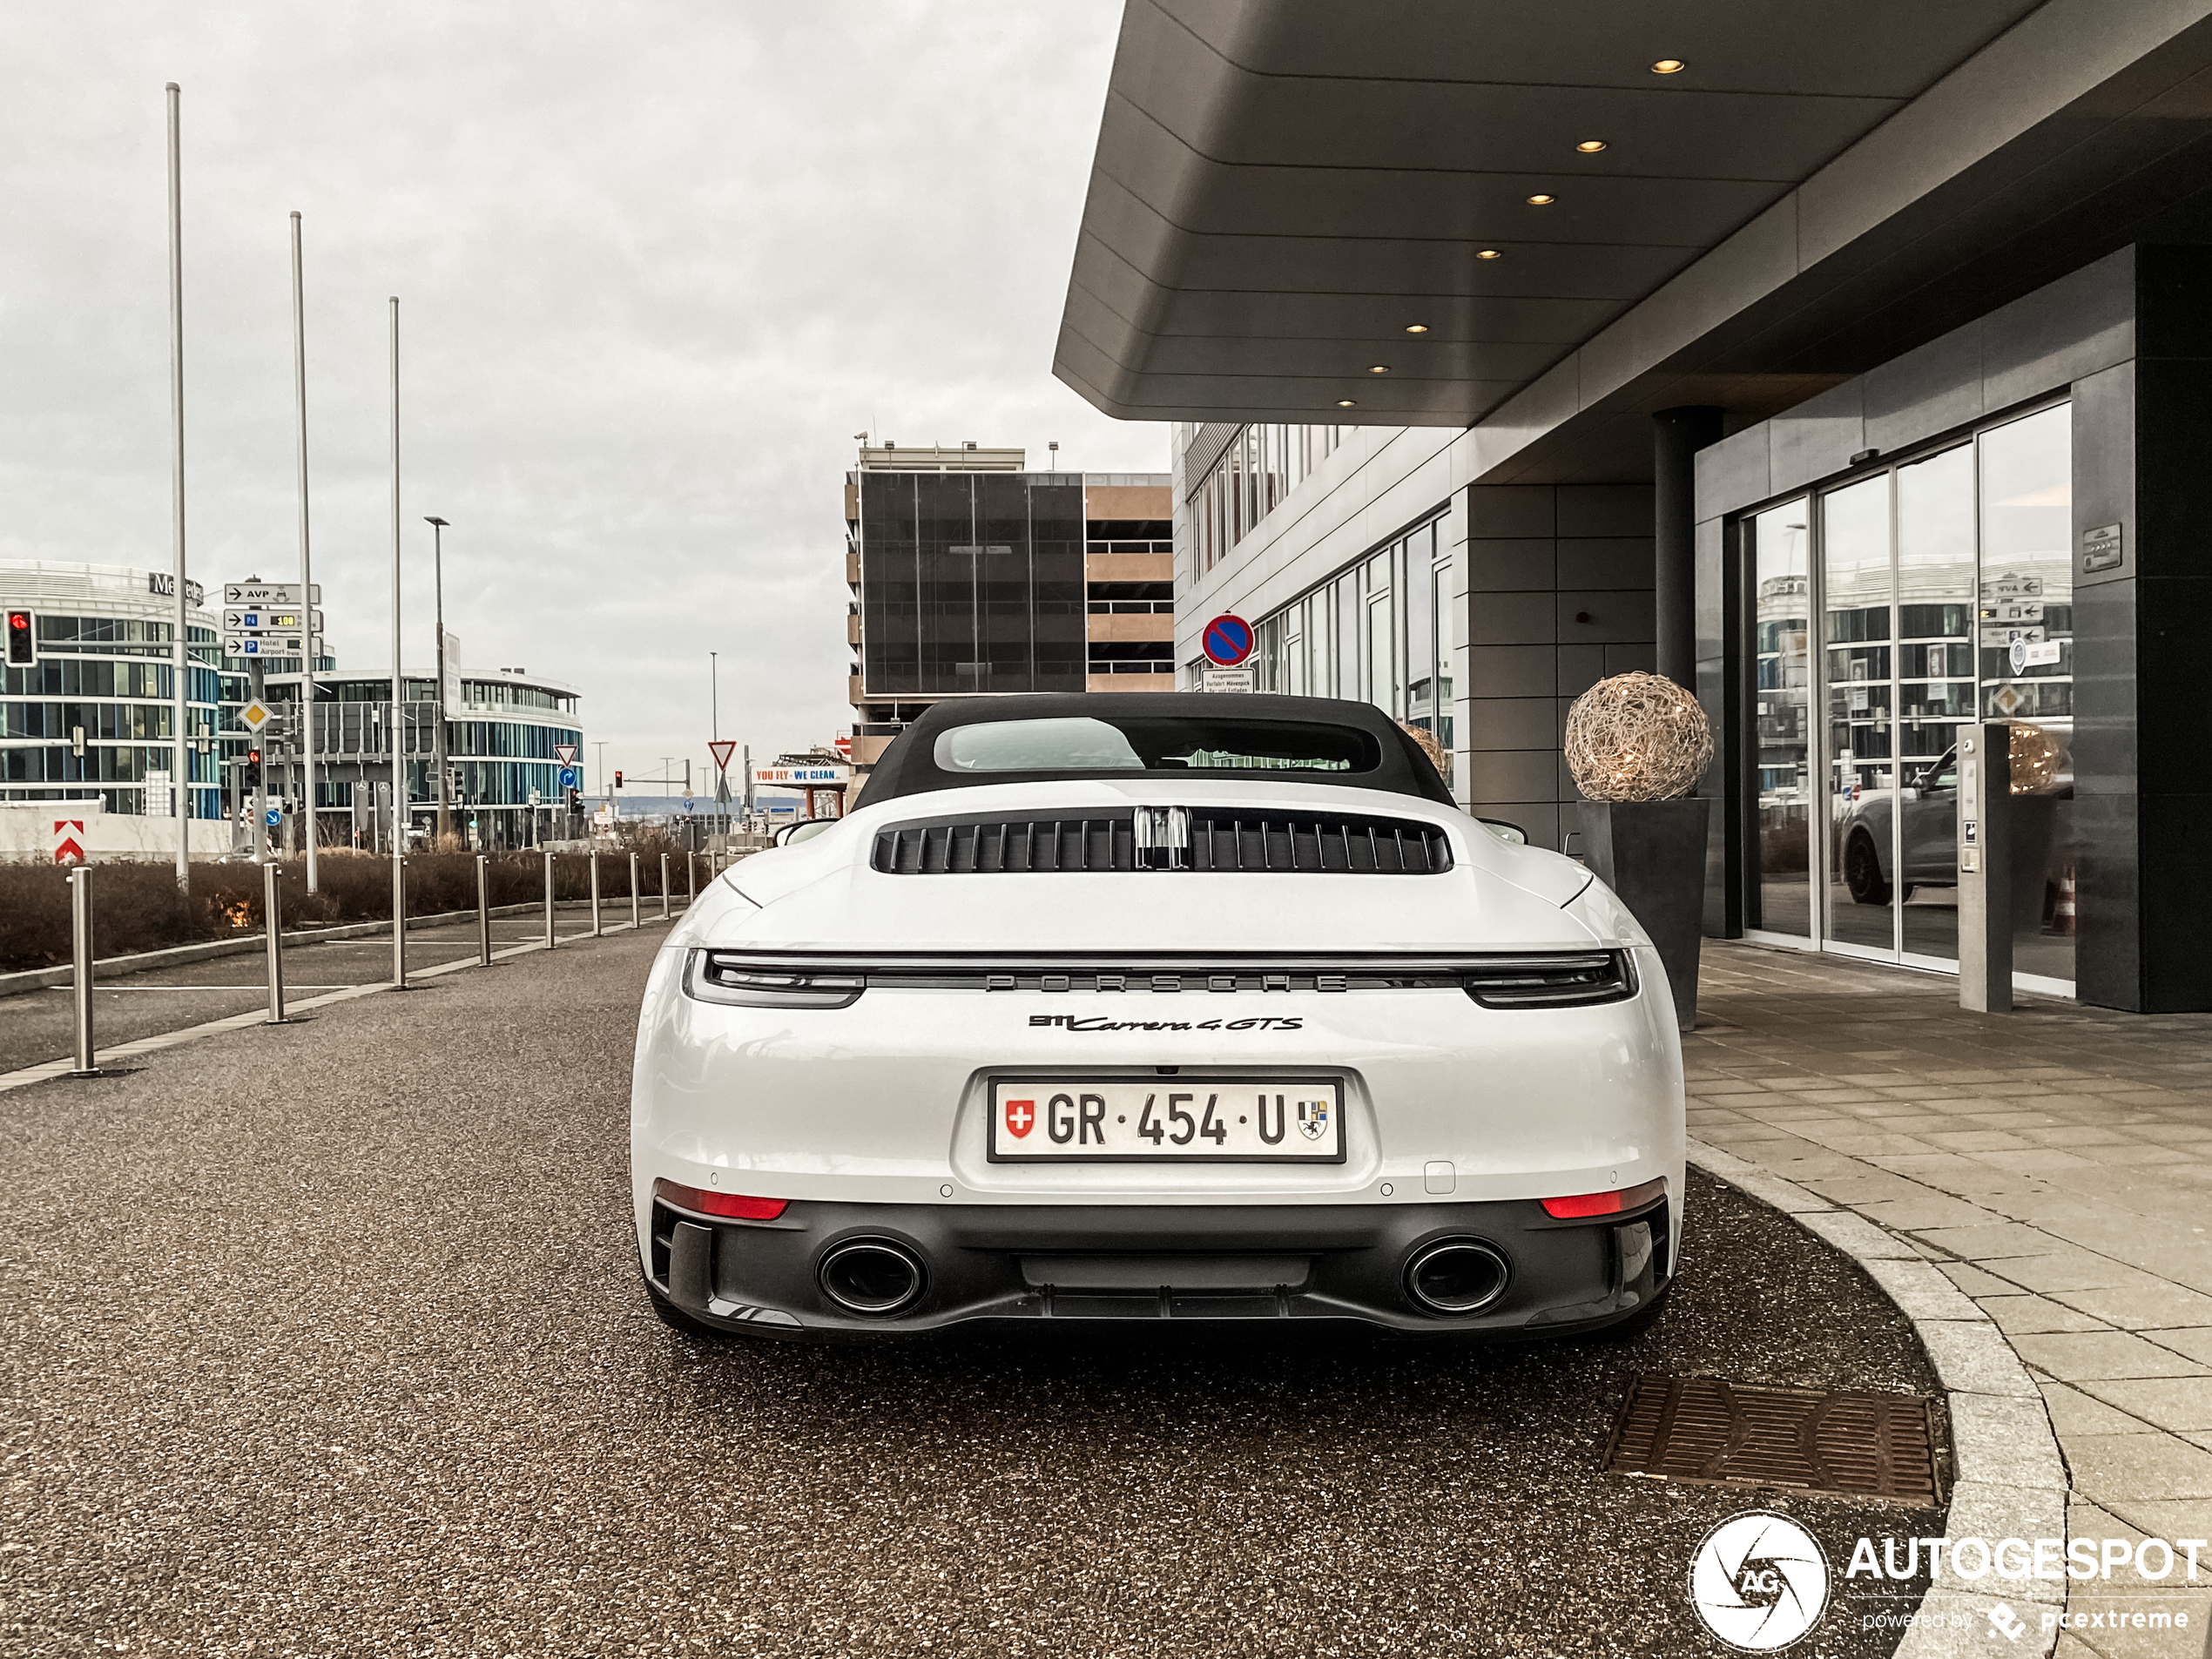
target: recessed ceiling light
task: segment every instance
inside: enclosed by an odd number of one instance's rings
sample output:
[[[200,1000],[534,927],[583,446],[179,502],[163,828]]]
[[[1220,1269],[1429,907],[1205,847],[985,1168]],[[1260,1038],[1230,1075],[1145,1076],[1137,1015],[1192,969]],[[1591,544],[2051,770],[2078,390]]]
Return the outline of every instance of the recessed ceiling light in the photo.
[[[1378,364],[1371,367],[1368,372],[1372,374],[1383,374],[1390,372],[1388,366]]]
[[[1478,251],[1476,257],[1480,260],[1490,260],[1502,257],[1501,251],[1494,248],[1487,248]]]
[[[1411,334],[1423,334],[1428,331],[1426,325],[1416,323],[1406,327],[1405,332]]]
[[[1595,153],[1607,148],[1606,141],[1596,139],[1589,139],[1579,142],[1575,148],[1581,153]]]
[[[1337,400],[1337,407],[1343,408],[1349,408],[1355,407],[1355,401],[1348,398]]]
[[[1527,199],[1529,205],[1539,206],[1551,205],[1556,199],[1550,193],[1536,193],[1529,196]]]
[[[1687,66],[1682,59],[1663,58],[1656,62],[1650,66],[1652,72],[1662,75],[1671,75],[1681,71]]]

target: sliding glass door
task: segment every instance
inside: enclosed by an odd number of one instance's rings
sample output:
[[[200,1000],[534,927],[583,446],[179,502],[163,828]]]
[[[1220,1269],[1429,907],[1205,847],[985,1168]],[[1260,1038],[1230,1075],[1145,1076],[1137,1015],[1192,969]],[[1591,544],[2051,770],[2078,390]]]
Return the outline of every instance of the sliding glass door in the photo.
[[[2018,972],[2047,984],[2072,981],[2074,856],[2071,753],[2070,409],[2061,405],[1989,428],[1951,447],[1758,514],[1748,521],[1752,778],[1757,814],[1745,921],[1753,934],[1930,968],[1955,965],[1958,954],[1958,746],[1961,730],[1979,718],[2013,723],[2015,958]]]

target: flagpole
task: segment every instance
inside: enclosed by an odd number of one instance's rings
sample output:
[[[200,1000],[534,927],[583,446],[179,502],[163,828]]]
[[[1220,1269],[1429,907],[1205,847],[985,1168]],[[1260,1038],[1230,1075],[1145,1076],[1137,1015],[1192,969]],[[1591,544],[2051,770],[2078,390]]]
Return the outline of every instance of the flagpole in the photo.
[[[180,890],[189,891],[190,779],[188,739],[190,659],[188,636],[185,476],[183,311],[181,243],[180,89],[176,82],[166,84],[169,267],[172,433],[172,574],[174,604],[172,652],[173,732],[172,793],[176,823],[175,879]]]
[[[315,734],[317,636],[311,557],[301,214],[295,210],[290,213],[297,424],[297,465],[299,502],[299,541],[302,616],[306,651],[302,680],[301,748],[304,776],[300,816],[305,825],[307,888],[311,894],[319,891],[317,792]]]

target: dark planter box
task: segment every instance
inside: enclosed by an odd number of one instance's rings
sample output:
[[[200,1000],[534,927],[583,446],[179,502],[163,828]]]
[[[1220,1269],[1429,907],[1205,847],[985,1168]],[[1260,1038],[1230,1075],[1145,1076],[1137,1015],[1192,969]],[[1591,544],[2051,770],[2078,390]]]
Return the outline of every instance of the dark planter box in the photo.
[[[1698,967],[1703,917],[1710,800],[1692,798],[1656,802],[1582,803],[1580,807],[1587,864],[1620,899],[1652,938],[1668,973],[1682,1031],[1692,1029],[1696,1016]]]

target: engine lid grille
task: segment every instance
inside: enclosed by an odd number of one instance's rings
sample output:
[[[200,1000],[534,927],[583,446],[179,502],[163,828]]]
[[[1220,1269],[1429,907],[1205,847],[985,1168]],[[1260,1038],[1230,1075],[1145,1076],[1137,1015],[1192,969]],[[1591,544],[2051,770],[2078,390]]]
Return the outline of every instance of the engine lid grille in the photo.
[[[986,819],[941,819],[888,826],[878,832],[872,852],[872,868],[897,875],[1127,872],[1150,869],[1219,873],[1438,874],[1452,868],[1451,840],[1442,828],[1420,820],[1357,813],[1242,811],[1215,807],[1135,807],[1086,815],[1015,813]]]

